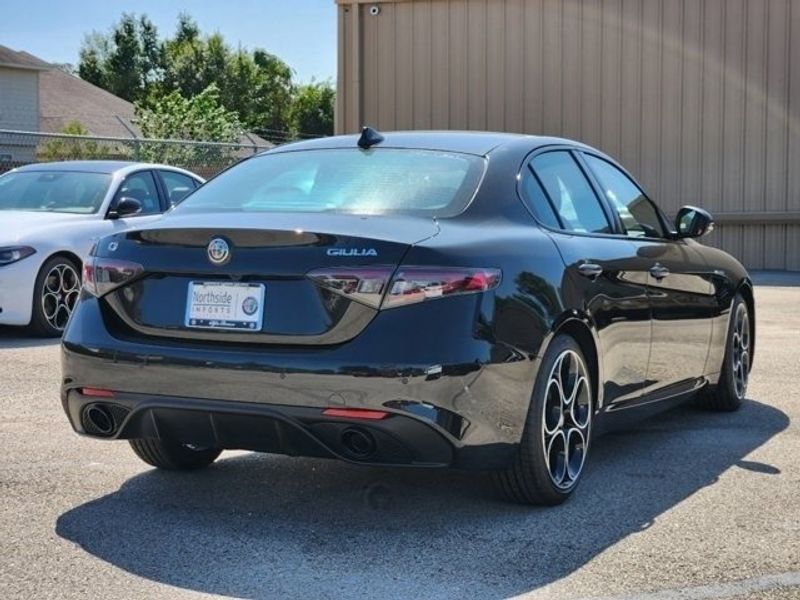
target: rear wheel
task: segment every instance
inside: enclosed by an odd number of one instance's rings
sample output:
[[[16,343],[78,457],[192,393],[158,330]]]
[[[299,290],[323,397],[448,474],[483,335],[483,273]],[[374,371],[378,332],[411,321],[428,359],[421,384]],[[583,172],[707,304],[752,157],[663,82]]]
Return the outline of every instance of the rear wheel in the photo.
[[[192,470],[206,467],[214,462],[222,450],[211,448],[197,448],[191,445],[157,439],[134,439],[129,442],[135,454],[146,463],[158,468],[170,470]]]
[[[556,505],[566,500],[578,485],[589,449],[592,412],[592,385],[584,357],[577,342],[569,336],[561,335],[553,340],[544,356],[536,382],[522,439],[511,466],[495,474],[498,487],[508,498],[519,503],[543,505]]]
[[[56,256],[47,260],[40,270],[35,281],[32,310],[31,328],[34,333],[47,337],[56,337],[61,336],[78,298],[81,284],[78,265],[72,260],[63,256]]]
[[[745,398],[749,377],[752,345],[749,309],[743,297],[737,293],[732,306],[731,321],[728,333],[725,354],[718,384],[702,392],[699,399],[701,406],[712,410],[723,411],[733,411],[738,409]]]

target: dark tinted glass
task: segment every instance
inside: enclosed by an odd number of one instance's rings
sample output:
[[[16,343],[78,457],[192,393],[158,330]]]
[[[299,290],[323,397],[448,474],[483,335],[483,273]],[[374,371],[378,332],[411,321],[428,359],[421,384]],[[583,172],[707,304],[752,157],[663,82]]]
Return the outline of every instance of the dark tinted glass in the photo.
[[[159,199],[152,173],[148,171],[143,171],[131,175],[126,178],[122,184],[116,195],[116,201],[123,197],[133,198],[141,203],[143,209],[136,216],[159,213],[161,210]]]
[[[543,190],[530,169],[526,168],[522,173],[522,190],[524,199],[540,222],[549,227],[557,229],[562,228]]]
[[[664,230],[656,209],[650,201],[632,181],[621,171],[609,162],[592,155],[584,155],[588,165],[595,175],[609,203],[619,215],[627,234],[631,237],[664,237]]]
[[[561,220],[564,229],[577,232],[598,233],[610,233],[609,224],[598,200],[588,180],[571,154],[565,151],[555,151],[537,156],[531,162]]]

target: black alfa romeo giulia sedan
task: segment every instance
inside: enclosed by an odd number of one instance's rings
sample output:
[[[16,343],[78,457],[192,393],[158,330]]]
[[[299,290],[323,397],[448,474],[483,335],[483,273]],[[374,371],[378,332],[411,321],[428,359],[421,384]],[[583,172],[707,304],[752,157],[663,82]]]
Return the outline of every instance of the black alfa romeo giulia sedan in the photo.
[[[200,188],[156,223],[100,239],[83,266],[83,288],[63,338],[62,404],[75,431],[95,438],[126,439],[145,462],[168,470],[207,467],[225,448],[339,459],[366,465],[474,468],[494,471],[500,489],[516,502],[559,504],[576,489],[596,435],[618,419],[645,414],[693,397],[711,409],[735,410],[744,399],[753,356],[755,318],[752,285],[744,268],[729,255],[694,241],[713,227],[710,215],[699,208],[683,207],[672,224],[617,162],[586,145],[562,139],[505,134],[440,132],[379,133],[368,128],[359,136],[332,137],[282,146],[239,163]]]

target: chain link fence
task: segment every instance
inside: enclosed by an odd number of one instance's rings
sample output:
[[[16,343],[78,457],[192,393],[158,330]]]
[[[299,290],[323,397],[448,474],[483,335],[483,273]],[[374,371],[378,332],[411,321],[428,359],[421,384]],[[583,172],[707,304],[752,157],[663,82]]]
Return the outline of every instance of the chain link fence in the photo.
[[[160,163],[185,168],[205,178],[209,178],[237,161],[274,146],[260,145],[254,142],[227,143],[184,140],[106,137],[34,132],[0,129],[0,174],[21,165],[42,162],[73,160],[121,160]]]

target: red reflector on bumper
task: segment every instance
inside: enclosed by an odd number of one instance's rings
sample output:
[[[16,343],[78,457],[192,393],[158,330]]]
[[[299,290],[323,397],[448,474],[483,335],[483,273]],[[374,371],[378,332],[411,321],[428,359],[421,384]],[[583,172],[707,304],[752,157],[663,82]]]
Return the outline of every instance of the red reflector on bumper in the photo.
[[[337,408],[328,408],[323,411],[323,415],[328,416],[354,419],[377,420],[385,418],[389,413],[383,411],[379,411],[363,409]]]
[[[114,396],[113,391],[105,389],[88,387],[81,388],[81,393],[86,396],[98,397],[111,398]]]

